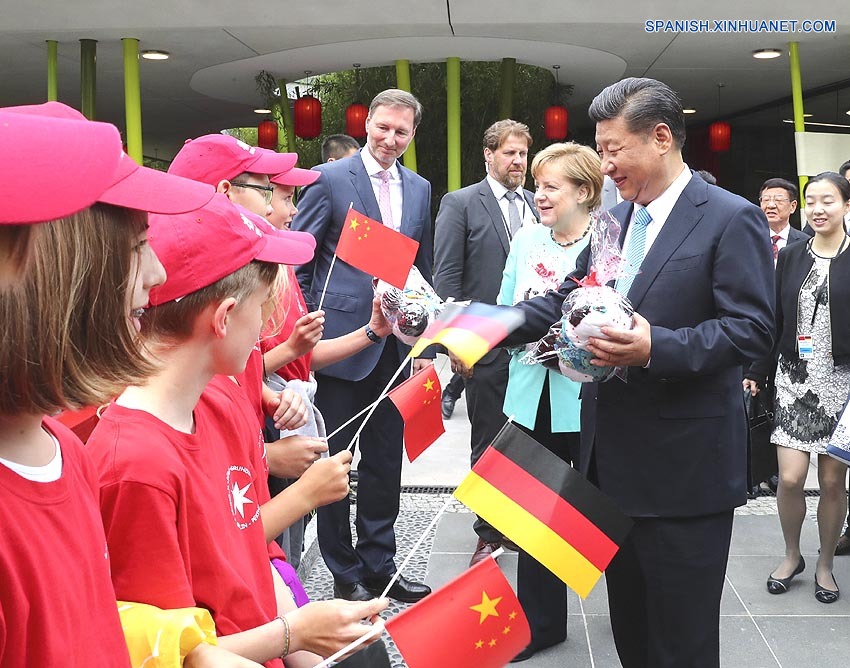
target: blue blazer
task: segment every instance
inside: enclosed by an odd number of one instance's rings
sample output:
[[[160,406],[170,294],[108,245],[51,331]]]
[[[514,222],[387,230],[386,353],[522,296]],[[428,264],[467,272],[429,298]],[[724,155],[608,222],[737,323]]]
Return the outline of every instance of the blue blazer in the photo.
[[[381,220],[380,209],[361,157],[358,152],[351,157],[314,167],[323,175],[315,183],[303,189],[298,204],[299,212],[292,224],[293,229],[311,233],[317,240],[316,254],[312,262],[297,268],[296,273],[307,303],[311,310],[317,307],[349,206],[376,220]],[[326,316],[323,338],[335,338],[365,325],[370,318],[373,293],[371,277],[337,258],[322,306]],[[399,163],[403,195],[403,208],[400,232],[421,243],[414,263],[427,281],[432,282],[432,254],[433,240],[430,210],[431,187],[429,182]],[[400,362],[410,348],[391,336],[344,360],[322,369],[323,374],[351,381],[361,380],[374,369],[385,345],[397,346]]]
[[[741,390],[742,365],[766,355],[774,340],[773,264],[766,219],[760,209],[742,198],[692,176],[644,260],[628,295],[636,310],[651,323],[651,360],[648,368],[628,368],[628,383],[617,379],[582,387],[581,468],[586,473],[594,459],[598,484],[630,516],[659,517],[699,516],[728,510],[747,502],[747,433]],[[569,277],[557,291],[519,304],[527,318],[526,324],[506,342],[511,344],[538,339],[559,316],[561,302],[576,285]],[[621,245],[633,206],[625,201],[611,210],[622,223]],[[582,278],[587,272],[589,249],[579,256],[573,277]]]

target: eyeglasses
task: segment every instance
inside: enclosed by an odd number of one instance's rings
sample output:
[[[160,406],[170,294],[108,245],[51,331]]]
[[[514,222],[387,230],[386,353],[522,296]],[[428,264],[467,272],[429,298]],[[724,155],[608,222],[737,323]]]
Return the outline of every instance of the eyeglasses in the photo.
[[[758,201],[763,204],[772,202],[780,205],[786,203],[790,201],[790,199],[786,197],[781,197],[770,195],[772,196],[764,196],[760,197]]]
[[[258,191],[262,192],[266,205],[271,205],[274,190],[273,186],[267,186],[243,183],[231,182],[231,186],[235,186],[254,189]]]

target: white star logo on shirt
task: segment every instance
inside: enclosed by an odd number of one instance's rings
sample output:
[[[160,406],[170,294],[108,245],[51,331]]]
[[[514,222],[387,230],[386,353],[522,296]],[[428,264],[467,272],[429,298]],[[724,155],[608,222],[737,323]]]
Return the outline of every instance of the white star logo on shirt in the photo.
[[[244,511],[244,504],[253,504],[253,501],[246,497],[246,493],[250,487],[252,483],[248,483],[244,488],[240,488],[236,482],[234,482],[231,492],[232,495],[233,505],[238,511],[243,520],[245,516]]]

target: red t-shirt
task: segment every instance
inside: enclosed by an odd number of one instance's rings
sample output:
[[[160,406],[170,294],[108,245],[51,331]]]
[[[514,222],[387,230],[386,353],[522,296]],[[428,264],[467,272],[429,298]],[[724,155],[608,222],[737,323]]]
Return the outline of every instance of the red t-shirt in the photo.
[[[287,340],[293,331],[297,320],[308,313],[304,297],[292,267],[287,265],[288,281],[288,288],[280,292],[277,297],[277,318],[284,316],[280,331],[276,335],[261,339],[260,346],[263,353],[268,351]],[[305,381],[309,379],[312,359],[312,350],[275,371],[285,380],[299,379]]]
[[[265,414],[262,399],[263,386],[265,373],[262,353],[258,343],[252,350],[248,358],[244,371],[236,376],[237,380],[250,404],[252,410],[257,420],[258,428],[263,429],[265,422]]]
[[[0,544],[0,664],[5,668],[56,666],[85,668],[96,666],[129,668],[130,662],[109,574],[110,562],[97,502],[97,475],[78,438],[68,429],[54,420],[45,417],[43,426],[58,439],[62,455],[62,475],[57,481],[45,483],[29,481],[0,463],[0,525],[3,529]]]
[[[176,431],[147,412],[110,405],[87,443],[100,475],[101,511],[112,558],[112,578],[118,598],[169,608],[199,606],[210,610],[220,636],[255,628],[275,618],[277,612],[267,546],[260,517],[260,506],[268,497],[264,443],[241,389],[227,377],[218,376],[209,383],[194,411],[195,434]],[[282,668],[278,658],[264,665]]]

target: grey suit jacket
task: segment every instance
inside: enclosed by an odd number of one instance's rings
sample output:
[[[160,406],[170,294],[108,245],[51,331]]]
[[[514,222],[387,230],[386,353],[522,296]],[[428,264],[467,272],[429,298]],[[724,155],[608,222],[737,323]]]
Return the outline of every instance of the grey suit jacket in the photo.
[[[314,260],[298,268],[296,273],[308,305],[314,309],[320,298],[349,206],[380,222],[381,215],[371,182],[359,153],[351,157],[314,167],[323,174],[315,183],[304,188],[299,203],[299,212],[292,224],[293,229],[311,233],[318,240]],[[365,325],[369,320],[373,298],[372,277],[338,259],[331,273],[323,305],[325,313],[324,338],[338,337]],[[414,263],[426,281],[431,281],[432,259],[432,242],[430,208],[430,183],[417,174],[399,164],[403,193],[403,207],[400,232],[420,243]],[[346,380],[357,381],[367,376],[375,367],[385,344],[398,347],[399,362],[408,354],[410,348],[391,335],[386,339],[346,359],[322,369],[323,374]]]

